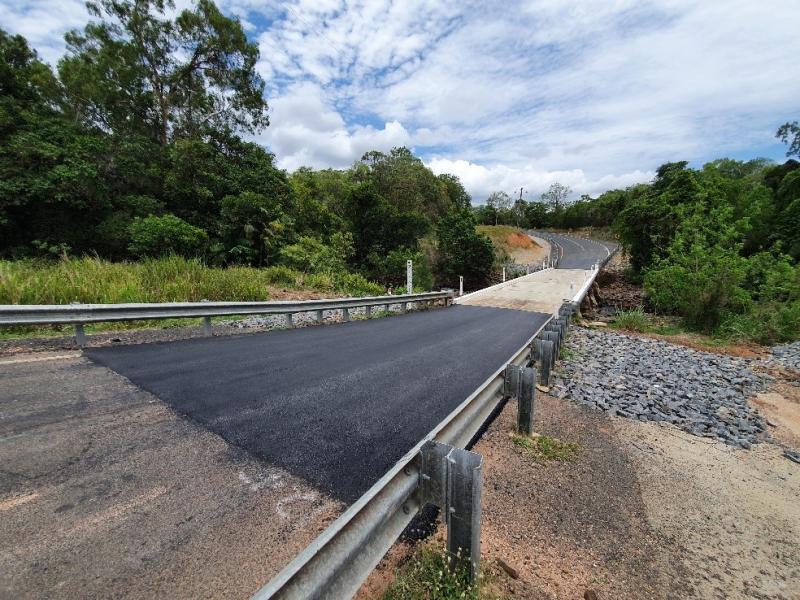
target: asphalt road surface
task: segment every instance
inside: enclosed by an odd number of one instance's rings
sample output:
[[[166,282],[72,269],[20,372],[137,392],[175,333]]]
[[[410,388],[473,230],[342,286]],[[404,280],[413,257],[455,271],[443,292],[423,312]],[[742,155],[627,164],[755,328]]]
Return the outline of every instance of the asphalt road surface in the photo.
[[[493,373],[546,321],[548,315],[525,311],[472,306],[453,307],[374,320],[249,335],[199,339],[85,350],[85,356],[114,370],[237,447],[286,470],[348,504],[358,498],[404,454]]]
[[[560,248],[561,256],[557,269],[590,269],[592,265],[601,261],[617,248],[617,244],[608,243],[547,232],[534,232],[537,236],[542,237]]]

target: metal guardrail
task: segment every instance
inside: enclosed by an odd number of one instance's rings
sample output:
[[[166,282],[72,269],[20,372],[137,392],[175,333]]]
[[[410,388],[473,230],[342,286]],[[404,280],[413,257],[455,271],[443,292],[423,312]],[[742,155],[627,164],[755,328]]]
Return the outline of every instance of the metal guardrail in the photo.
[[[560,343],[566,333],[569,318],[601,267],[597,265],[583,288],[540,327],[511,358],[407,453],[375,484],[287,566],[253,596],[251,600],[291,600],[351,598],[422,507],[425,500],[422,465],[426,450],[432,442],[464,449],[476,436],[490,417],[509,395],[507,381],[510,366],[524,367],[536,357],[543,365],[542,380],[546,383]]]
[[[202,317],[253,314],[285,314],[326,310],[337,310],[426,301],[449,299],[454,295],[452,290],[417,294],[295,301],[248,302],[195,302],[173,303],[40,305],[0,305],[0,325],[68,324],[133,320]]]
[[[0,326],[13,326],[59,324],[71,324],[75,326],[75,336],[78,346],[84,346],[86,339],[82,326],[87,323],[136,320],[152,320],[174,318],[203,318],[205,334],[212,335],[211,317],[252,314],[287,315],[287,326],[292,326],[292,314],[306,312],[317,312],[317,322],[322,322],[323,311],[340,310],[344,321],[349,320],[349,309],[365,307],[369,316],[373,307],[400,304],[405,312],[409,303],[443,301],[449,305],[455,293],[450,290],[427,293],[297,301],[243,302],[209,302],[104,304],[37,305],[0,305]]]
[[[508,364],[522,365],[530,359],[532,342],[549,322],[548,319],[511,358],[407,453],[372,487],[273,579],[253,596],[253,600],[305,600],[309,598],[351,598],[420,509],[420,477],[421,455],[424,446],[432,441],[460,448],[466,447],[505,398],[505,372]]]

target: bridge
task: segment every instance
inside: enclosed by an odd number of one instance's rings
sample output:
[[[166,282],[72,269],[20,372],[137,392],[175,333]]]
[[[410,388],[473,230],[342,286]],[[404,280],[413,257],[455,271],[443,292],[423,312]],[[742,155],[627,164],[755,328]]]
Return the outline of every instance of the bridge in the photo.
[[[16,354],[0,359],[0,508],[5,525],[0,535],[0,591],[14,598],[45,594],[51,597],[99,596],[248,597],[277,575],[339,516],[345,514],[421,441],[508,363],[544,326],[564,302],[584,290],[614,247],[594,241],[542,233],[552,246],[559,265],[460,298],[446,308],[325,326],[111,347],[90,347],[78,352]]]

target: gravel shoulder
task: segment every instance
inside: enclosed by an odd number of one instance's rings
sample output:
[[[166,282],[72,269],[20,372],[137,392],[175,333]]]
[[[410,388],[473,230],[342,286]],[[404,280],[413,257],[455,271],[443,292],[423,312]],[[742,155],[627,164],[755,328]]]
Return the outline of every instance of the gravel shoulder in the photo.
[[[796,419],[800,388],[793,379],[785,380],[769,363],[686,353],[688,348],[663,344],[654,352],[662,365],[684,355],[699,364],[710,360],[705,380],[710,389],[727,386],[738,393],[733,405],[765,421],[767,428],[747,450],[737,444],[681,429],[683,422],[649,421],[646,413],[620,416],[614,411],[599,409],[588,392],[577,401],[538,392],[535,413],[535,432],[580,445],[574,461],[545,460],[513,444],[517,404],[511,400],[473,449],[485,457],[483,488],[482,558],[484,569],[492,575],[487,597],[560,600],[589,597],[623,599],[721,599],[800,600],[800,466],[784,455],[800,437],[800,422]],[[398,545],[366,584],[359,598],[377,598],[410,552]],[[634,337],[624,340],[630,358],[647,356],[651,339]],[[559,362],[560,377],[579,368],[575,363],[587,360],[574,354]],[[581,340],[578,328],[572,328],[568,346],[574,353]],[[615,370],[599,360],[591,376]],[[630,383],[638,375],[632,363],[625,366],[626,381]],[[684,391],[677,381],[671,394],[678,396]],[[607,403],[611,399],[598,391],[595,395]],[[710,404],[716,398],[701,396]]]

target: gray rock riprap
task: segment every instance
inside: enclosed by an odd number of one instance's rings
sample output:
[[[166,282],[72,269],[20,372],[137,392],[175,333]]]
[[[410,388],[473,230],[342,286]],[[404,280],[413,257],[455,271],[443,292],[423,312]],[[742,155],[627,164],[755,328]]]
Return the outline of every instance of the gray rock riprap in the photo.
[[[285,315],[252,315],[245,318],[220,322],[221,325],[242,329],[259,328],[268,330],[285,328],[287,324]],[[308,312],[294,313],[292,317],[293,327],[302,327],[316,324],[316,312]],[[323,323],[335,323],[341,321],[341,310],[329,311],[325,310],[323,314]],[[365,307],[350,309],[349,314],[351,319],[365,318],[366,314]],[[389,311],[393,313],[400,312],[402,308],[401,304],[389,304]],[[373,314],[377,315],[384,311],[384,305],[373,307]],[[414,303],[410,303],[408,308],[409,312],[415,310],[420,310]]]
[[[768,377],[751,371],[749,360],[698,351],[655,340],[610,332],[571,327],[566,346],[573,355],[559,363],[551,393],[559,397],[569,398],[579,404],[595,407],[614,415],[647,421],[659,421],[671,423],[695,435],[717,439],[731,445],[746,448],[764,437],[765,421],[747,402],[748,397],[764,389]]]
[[[796,371],[800,371],[800,341],[772,347],[771,352],[774,360],[785,367],[792,369]]]

